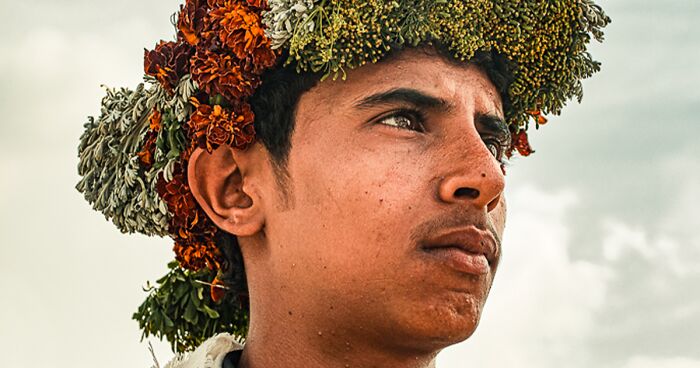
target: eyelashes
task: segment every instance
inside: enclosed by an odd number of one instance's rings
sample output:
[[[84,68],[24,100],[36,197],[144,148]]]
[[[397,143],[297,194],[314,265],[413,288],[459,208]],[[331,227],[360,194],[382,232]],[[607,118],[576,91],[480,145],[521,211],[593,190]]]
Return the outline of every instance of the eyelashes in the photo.
[[[409,130],[421,133],[426,133],[426,115],[421,111],[408,108],[401,109],[392,111],[382,116],[376,120],[376,124],[381,124],[393,128],[403,130]],[[511,137],[509,131],[503,134],[485,133],[480,133],[482,140],[491,153],[503,167],[508,166],[509,164],[505,154],[510,147],[511,143]]]
[[[401,110],[396,110],[378,119],[377,123],[400,129],[412,130],[417,132],[424,133],[426,132],[425,127],[425,116],[421,111],[410,109],[399,109]]]
[[[482,139],[491,153],[504,167],[510,165],[506,157],[505,152],[510,148],[510,144],[509,140],[505,139]]]

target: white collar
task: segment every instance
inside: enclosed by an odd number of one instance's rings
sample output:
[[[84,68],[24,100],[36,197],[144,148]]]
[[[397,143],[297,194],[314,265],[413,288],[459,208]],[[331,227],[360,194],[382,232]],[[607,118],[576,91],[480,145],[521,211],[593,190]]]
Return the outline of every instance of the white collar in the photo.
[[[221,333],[210,338],[203,343],[196,349],[192,352],[178,355],[163,368],[221,368],[225,357],[229,352],[242,350],[243,346],[239,339],[227,333]]]

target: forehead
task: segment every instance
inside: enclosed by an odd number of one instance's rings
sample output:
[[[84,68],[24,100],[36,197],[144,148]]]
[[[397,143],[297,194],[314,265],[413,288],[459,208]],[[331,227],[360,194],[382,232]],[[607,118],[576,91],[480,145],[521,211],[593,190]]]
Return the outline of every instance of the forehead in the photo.
[[[336,112],[341,108],[351,108],[364,97],[395,88],[412,88],[446,100],[461,110],[470,109],[502,116],[502,102],[499,93],[484,71],[476,65],[467,63],[459,64],[447,60],[438,54],[416,49],[408,49],[400,52],[389,59],[375,64],[370,64],[348,71],[346,80],[336,80],[328,79],[320,83],[303,96],[314,101],[315,110],[320,112],[323,106],[332,107]]]

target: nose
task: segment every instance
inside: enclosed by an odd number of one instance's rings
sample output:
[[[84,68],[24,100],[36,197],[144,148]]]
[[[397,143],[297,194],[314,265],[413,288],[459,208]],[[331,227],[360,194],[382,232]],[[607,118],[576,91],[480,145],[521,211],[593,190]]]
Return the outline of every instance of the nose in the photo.
[[[441,177],[438,190],[440,200],[445,203],[456,203],[473,206],[480,210],[484,208],[489,212],[496,208],[503,194],[505,186],[505,180],[500,165],[485,147],[477,153],[464,157],[451,165],[450,174]]]

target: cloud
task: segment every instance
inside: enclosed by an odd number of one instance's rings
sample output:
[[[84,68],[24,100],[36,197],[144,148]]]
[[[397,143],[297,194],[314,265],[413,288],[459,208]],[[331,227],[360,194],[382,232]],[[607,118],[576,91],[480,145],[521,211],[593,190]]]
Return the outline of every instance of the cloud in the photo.
[[[678,230],[686,227],[673,225],[681,223],[696,209],[685,201],[698,195],[689,192],[689,181],[677,184],[684,189],[677,191],[668,199],[678,204],[665,213],[659,213],[660,223],[658,228],[645,228],[609,215],[599,214],[600,237],[595,240],[601,253],[585,258],[573,256],[575,248],[592,246],[570,236],[577,222],[572,221],[580,207],[579,195],[572,190],[551,191],[525,184],[508,194],[510,214],[504,242],[504,257],[481,323],[475,335],[466,342],[448,349],[439,356],[439,365],[444,368],[469,366],[534,368],[575,367],[609,367],[642,368],[658,362],[660,367],[697,367],[692,359],[700,359],[694,346],[700,339],[700,331],[687,327],[700,318],[700,295],[690,293],[700,282],[700,254]],[[645,358],[643,354],[652,352],[687,358],[661,360]]]
[[[574,192],[563,190],[551,194],[531,186],[523,186],[508,196],[510,213],[504,241],[504,256],[480,326],[476,334],[467,342],[447,350],[440,356],[439,365],[445,367],[481,366],[486,367],[573,367],[572,362],[583,362],[586,357],[580,347],[595,330],[594,320],[596,312],[603,306],[609,280],[612,271],[606,267],[583,261],[572,259],[569,253],[571,245],[566,217],[576,205],[578,200]]]
[[[660,358],[638,357],[633,357],[622,368],[695,368],[700,367],[700,360],[696,360],[687,358]]]

